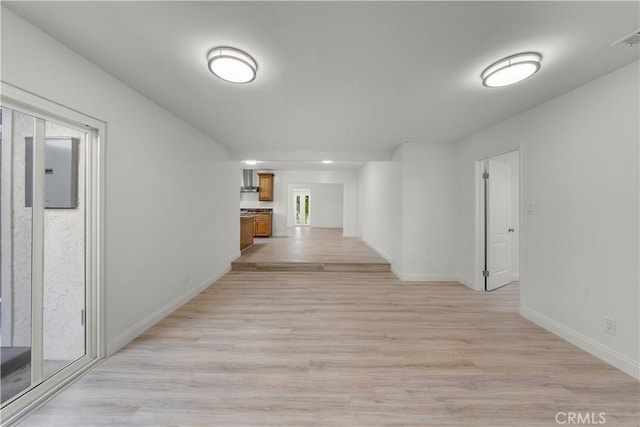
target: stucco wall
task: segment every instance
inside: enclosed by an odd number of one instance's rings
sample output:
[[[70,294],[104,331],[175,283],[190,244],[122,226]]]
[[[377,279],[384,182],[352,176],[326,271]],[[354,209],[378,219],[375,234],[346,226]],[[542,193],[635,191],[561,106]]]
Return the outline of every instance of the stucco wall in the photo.
[[[44,329],[44,352],[45,360],[74,360],[84,355],[84,328],[81,321],[81,312],[84,308],[85,260],[84,246],[85,242],[85,176],[84,159],[86,139],[86,134],[62,126],[47,122],[46,129],[46,137],[58,136],[73,137],[80,139],[78,151],[78,204],[76,209],[46,209],[44,219],[44,311],[43,315]]]

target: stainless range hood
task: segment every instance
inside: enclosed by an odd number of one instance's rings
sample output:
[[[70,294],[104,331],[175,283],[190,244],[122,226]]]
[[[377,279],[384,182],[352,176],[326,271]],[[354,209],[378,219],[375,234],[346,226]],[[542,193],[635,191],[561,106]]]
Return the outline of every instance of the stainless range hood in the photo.
[[[243,169],[243,185],[241,188],[241,193],[259,192],[258,191],[260,188],[254,185],[254,170],[248,169]]]

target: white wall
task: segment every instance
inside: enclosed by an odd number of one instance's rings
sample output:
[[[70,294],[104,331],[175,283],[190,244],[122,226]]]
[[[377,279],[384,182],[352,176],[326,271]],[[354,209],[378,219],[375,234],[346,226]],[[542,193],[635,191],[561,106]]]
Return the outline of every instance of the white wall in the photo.
[[[521,228],[521,311],[523,315],[626,371],[638,376],[639,344],[639,138],[639,65],[635,62],[475,135],[457,144],[458,206],[457,268],[460,276],[470,280],[474,277],[475,161],[522,145],[522,209],[534,203],[534,215],[523,214]],[[602,332],[602,315],[614,318],[617,323],[617,334],[613,337]]]
[[[519,281],[519,238],[520,232],[519,219],[520,211],[519,200],[520,202],[519,180],[520,166],[519,151],[512,151],[490,158],[492,160],[508,164],[510,167],[511,175],[510,202],[511,206],[510,225],[515,231],[509,234],[511,241],[511,281]]]
[[[455,191],[457,187],[457,171],[455,166],[454,145],[450,143],[408,143],[402,145],[403,153],[402,186],[403,198],[403,255],[402,280],[411,280],[456,281],[454,256],[455,252],[456,218]]]
[[[251,208],[256,207],[273,209],[273,235],[278,236],[283,236],[287,234],[288,220],[288,184],[305,184],[308,189],[310,184],[341,184],[343,188],[343,195],[342,224],[344,236],[358,236],[358,176],[356,171],[313,171],[271,170],[274,175],[274,202],[259,202],[257,193],[243,193],[240,206],[244,208]]]
[[[230,260],[239,254],[239,223],[238,216],[239,194],[237,183],[238,163],[231,161],[226,149],[199,131],[147,99],[3,7],[2,12],[2,79],[6,82],[107,122],[106,157],[107,166],[106,179],[106,335],[111,353],[138,334],[191,293],[210,283],[230,266]]]
[[[456,208],[455,203],[456,175],[454,161],[454,145],[445,143],[405,143],[394,151],[394,160],[389,162],[368,162],[359,172],[362,203],[362,240],[392,263],[392,269],[397,276],[406,281],[443,280],[451,281],[456,280],[454,257]]]
[[[398,159],[394,161],[368,162],[359,170],[361,209],[362,240],[384,258],[391,263],[394,272],[397,276],[402,268],[402,178],[401,163]]]
[[[302,183],[298,184],[288,184],[287,198],[288,197],[287,227],[294,227],[293,202],[293,189],[306,189],[310,190],[310,206],[311,210],[310,221],[310,227],[343,228],[343,184],[333,184]]]

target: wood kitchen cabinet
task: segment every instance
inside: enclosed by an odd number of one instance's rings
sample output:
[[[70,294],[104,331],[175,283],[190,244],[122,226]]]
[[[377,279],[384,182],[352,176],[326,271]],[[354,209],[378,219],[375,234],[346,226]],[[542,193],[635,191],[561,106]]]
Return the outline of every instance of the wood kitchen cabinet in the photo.
[[[254,216],[254,237],[271,237],[272,233],[272,213],[261,213]]]
[[[259,194],[258,201],[273,201],[273,193],[274,189],[273,184],[274,173],[258,173],[259,181],[258,185],[259,187]]]
[[[241,251],[245,249],[253,244],[254,230],[254,217],[244,216],[240,218],[241,225],[240,228],[240,249]]]

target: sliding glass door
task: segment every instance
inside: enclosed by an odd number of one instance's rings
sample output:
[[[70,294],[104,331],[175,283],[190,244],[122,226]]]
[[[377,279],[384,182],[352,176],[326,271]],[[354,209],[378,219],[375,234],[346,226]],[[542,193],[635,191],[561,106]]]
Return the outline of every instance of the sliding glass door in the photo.
[[[47,118],[46,116],[3,106],[1,127],[0,222],[0,308],[1,402],[4,421],[23,410],[97,358],[96,341],[96,276],[92,263],[95,258],[95,200],[91,190],[94,186],[91,170],[93,164],[92,147],[96,133],[90,128]]]
[[[32,354],[33,278],[33,225],[32,190],[26,191],[27,182],[31,183],[32,177],[27,174],[27,138],[33,140],[36,130],[36,117],[2,108],[2,130],[0,139],[2,162],[0,189],[1,206],[0,211],[1,284],[0,303],[0,350],[2,358],[1,399],[3,405],[31,388],[32,383]],[[22,143],[16,143],[16,139],[21,139]]]

